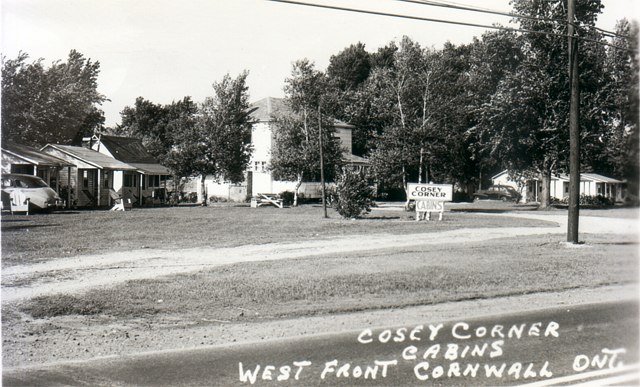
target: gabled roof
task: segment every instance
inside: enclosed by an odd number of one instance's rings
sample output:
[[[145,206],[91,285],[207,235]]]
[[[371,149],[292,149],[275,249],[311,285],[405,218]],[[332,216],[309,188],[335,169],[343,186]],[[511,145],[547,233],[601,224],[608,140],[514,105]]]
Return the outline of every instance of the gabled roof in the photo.
[[[15,157],[29,164],[40,166],[59,167],[73,165],[63,160],[32,147],[7,141],[2,142],[2,152]]]
[[[93,150],[87,148],[74,146],[53,144],[47,144],[43,149],[51,148],[70,156],[95,167],[99,169],[126,170],[135,172],[136,168],[120,161]]]
[[[291,108],[288,106],[283,98],[267,97],[251,104],[251,108],[255,109],[251,115],[252,118],[260,122],[272,122],[274,115],[283,114],[285,115],[292,114]],[[353,128],[353,125],[351,125],[339,120],[334,120],[334,126],[342,128]]]
[[[285,103],[283,98],[266,97],[251,104],[251,108],[256,109],[251,113],[252,118],[261,122],[266,122],[273,121],[273,116],[279,114],[290,114],[291,110]]]
[[[102,135],[99,139],[100,143],[100,146],[104,146],[107,148],[114,158],[125,163],[134,163],[157,164],[157,160],[150,154],[147,151],[140,140],[136,138],[127,137],[111,136]]]

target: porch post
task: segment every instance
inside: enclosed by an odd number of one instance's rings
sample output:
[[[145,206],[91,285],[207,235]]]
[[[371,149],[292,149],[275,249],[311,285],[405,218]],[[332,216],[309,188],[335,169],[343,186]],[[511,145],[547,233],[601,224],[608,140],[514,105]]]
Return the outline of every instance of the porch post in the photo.
[[[100,207],[101,191],[101,174],[102,170],[101,169],[97,169],[97,207]]]
[[[143,204],[142,189],[143,175],[144,174],[140,173],[140,178],[138,190],[139,192],[139,203],[141,207]]]
[[[68,166],[68,180],[67,199],[67,208],[70,208],[71,196],[71,188],[72,190],[71,183],[71,172],[72,166]]]

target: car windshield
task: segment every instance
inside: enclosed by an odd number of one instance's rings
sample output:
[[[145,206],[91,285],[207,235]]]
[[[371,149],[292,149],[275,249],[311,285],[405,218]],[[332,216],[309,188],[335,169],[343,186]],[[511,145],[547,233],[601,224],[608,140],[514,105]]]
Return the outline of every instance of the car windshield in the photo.
[[[41,179],[36,177],[20,177],[14,179],[15,187],[22,188],[39,188],[48,187],[46,183]]]

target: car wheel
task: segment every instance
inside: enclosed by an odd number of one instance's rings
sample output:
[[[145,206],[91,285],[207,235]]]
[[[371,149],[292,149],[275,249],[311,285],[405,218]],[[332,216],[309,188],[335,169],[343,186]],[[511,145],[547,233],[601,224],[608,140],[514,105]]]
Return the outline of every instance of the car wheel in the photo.
[[[509,199],[505,196],[502,196],[501,199],[503,202],[507,202],[508,200]]]

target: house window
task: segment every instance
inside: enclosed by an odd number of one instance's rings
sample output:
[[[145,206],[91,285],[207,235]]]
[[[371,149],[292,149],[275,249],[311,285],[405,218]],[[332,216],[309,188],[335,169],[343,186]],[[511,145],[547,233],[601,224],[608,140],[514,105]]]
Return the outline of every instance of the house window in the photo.
[[[125,173],[123,179],[123,186],[128,187],[137,187],[137,180],[135,175],[130,173]]]
[[[106,188],[110,188],[109,181],[109,173],[108,171],[104,171],[104,176],[103,187]]]
[[[150,187],[148,188],[159,187],[160,187],[161,176],[159,175],[151,175],[153,176],[148,176],[149,182],[148,186]]]
[[[88,170],[83,170],[82,181],[83,179],[83,188],[89,188],[89,181],[88,174]]]

